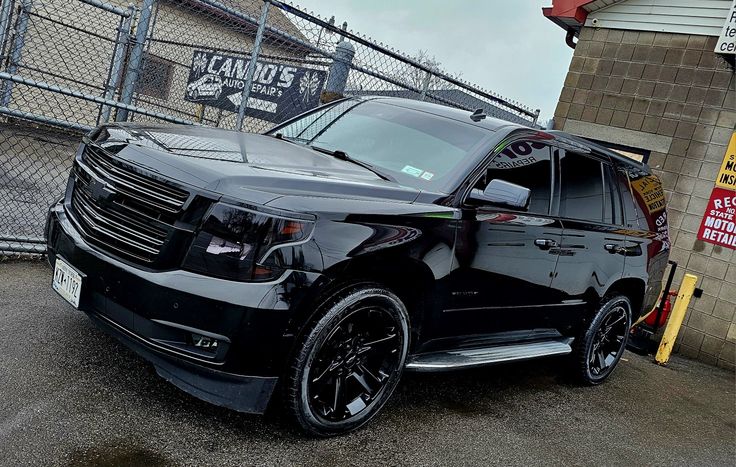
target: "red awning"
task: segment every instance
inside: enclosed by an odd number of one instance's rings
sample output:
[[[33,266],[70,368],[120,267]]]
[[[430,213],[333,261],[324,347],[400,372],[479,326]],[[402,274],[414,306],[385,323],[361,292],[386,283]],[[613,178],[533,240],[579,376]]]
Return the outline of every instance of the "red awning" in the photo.
[[[584,23],[587,17],[588,11],[582,7],[594,1],[592,0],[553,0],[553,5],[550,7],[543,7],[542,11],[545,16],[566,30],[572,29],[577,33]]]

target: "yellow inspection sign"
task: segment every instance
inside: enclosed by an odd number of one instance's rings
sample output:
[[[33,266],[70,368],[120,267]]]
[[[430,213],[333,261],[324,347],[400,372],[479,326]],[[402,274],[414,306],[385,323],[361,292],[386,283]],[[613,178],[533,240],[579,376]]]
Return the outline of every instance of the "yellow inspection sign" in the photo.
[[[716,186],[732,190],[736,190],[736,131],[734,131],[731,138],[728,146],[719,172],[716,179]]]

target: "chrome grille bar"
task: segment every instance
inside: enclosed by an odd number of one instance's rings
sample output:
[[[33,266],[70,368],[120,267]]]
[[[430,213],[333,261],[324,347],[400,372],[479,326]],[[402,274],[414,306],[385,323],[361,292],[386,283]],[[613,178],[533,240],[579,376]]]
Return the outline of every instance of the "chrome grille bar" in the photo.
[[[114,229],[122,235],[127,235],[128,237],[138,239],[138,241],[147,243],[154,247],[159,248],[163,245],[167,233],[161,231],[157,232],[151,229],[142,226],[136,222],[133,222],[124,216],[115,214],[111,211],[104,212],[98,209],[88,197],[80,191],[76,191],[73,196],[78,206],[96,221],[97,224],[104,224],[107,228]],[[137,231],[132,228],[125,226],[122,222],[128,222],[138,229]]]
[[[121,212],[120,210],[113,210],[107,209],[107,214],[120,222],[129,223],[135,228],[153,237],[166,237],[166,231],[154,226],[149,223],[145,223],[131,215],[144,215],[136,211],[130,212],[132,210],[125,209],[128,213]],[[78,178],[78,183],[82,186],[83,190],[75,190],[75,194],[78,193],[85,198],[88,204],[96,204],[95,200],[92,200],[89,194],[89,181],[82,178]],[[82,169],[77,169],[79,174]]]
[[[147,244],[134,238],[141,238],[137,235],[130,235],[130,229],[121,230],[119,224],[113,223],[96,213],[92,207],[81,201],[78,194],[73,199],[73,205],[77,213],[83,222],[92,230],[91,235],[99,239],[100,234],[113,240],[121,243],[128,247],[153,256],[157,255],[160,247],[163,243],[161,240],[156,246],[154,240]]]
[[[143,177],[131,171],[119,167],[99,154],[100,150],[94,149],[88,146],[84,154],[88,166],[109,183],[118,191],[138,201],[166,211],[170,213],[176,213],[182,208],[188,197],[187,193],[159,183],[149,178]]]

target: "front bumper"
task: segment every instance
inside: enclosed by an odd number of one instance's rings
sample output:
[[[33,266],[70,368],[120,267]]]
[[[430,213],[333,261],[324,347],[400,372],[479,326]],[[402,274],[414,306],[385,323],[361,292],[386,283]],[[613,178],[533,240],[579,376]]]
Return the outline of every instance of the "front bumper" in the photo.
[[[156,272],[134,267],[100,252],[83,241],[61,203],[51,208],[47,224],[48,254],[51,265],[60,256],[84,275],[79,307],[99,326],[154,365],[159,375],[184,391],[208,402],[243,412],[264,413],[280,374],[286,344],[291,341],[284,337],[298,294],[286,293],[297,285],[305,289],[320,276],[315,273],[289,272],[276,281],[265,283],[243,283],[207,277],[181,270]],[[192,334],[219,340],[216,351],[206,351],[193,345]]]

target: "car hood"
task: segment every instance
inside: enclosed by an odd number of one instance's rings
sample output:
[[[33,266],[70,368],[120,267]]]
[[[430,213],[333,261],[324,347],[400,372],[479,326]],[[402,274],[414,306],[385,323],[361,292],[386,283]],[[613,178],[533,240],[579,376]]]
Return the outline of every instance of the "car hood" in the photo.
[[[186,184],[230,197],[264,204],[283,196],[383,199],[389,201],[411,203],[419,196],[420,190],[384,180],[369,170],[300,145],[270,136],[194,126],[170,125],[115,124],[103,126],[91,141],[126,161]]]

